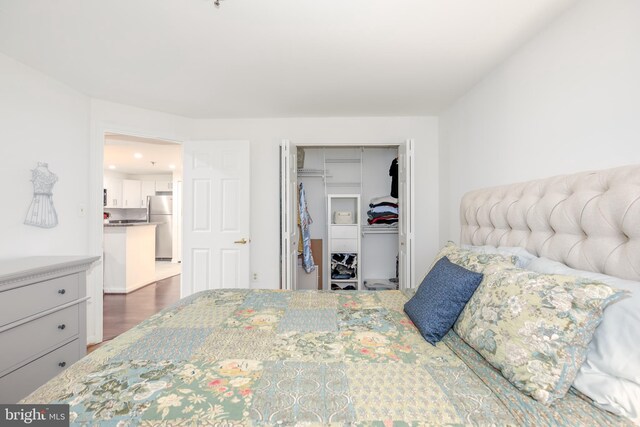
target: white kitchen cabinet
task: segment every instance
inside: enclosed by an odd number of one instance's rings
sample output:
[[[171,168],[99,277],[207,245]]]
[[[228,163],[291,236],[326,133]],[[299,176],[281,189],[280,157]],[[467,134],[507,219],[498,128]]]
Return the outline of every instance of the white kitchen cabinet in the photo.
[[[123,208],[123,179],[110,176],[104,176],[104,187],[107,191],[107,203],[105,207],[110,208]]]
[[[173,191],[173,182],[169,180],[165,181],[156,181],[155,191],[159,192],[169,192]]]
[[[141,188],[141,182],[138,180],[134,180],[124,179],[122,182],[122,190],[123,208],[141,208]]]
[[[156,181],[142,180],[141,183],[141,206],[146,208],[147,204],[147,197],[151,196],[155,196],[156,186]]]

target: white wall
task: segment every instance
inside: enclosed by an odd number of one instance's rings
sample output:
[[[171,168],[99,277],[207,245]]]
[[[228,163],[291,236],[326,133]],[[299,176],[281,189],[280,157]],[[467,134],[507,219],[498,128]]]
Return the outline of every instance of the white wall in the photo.
[[[9,258],[33,255],[83,255],[88,253],[88,217],[86,210],[89,204],[88,177],[90,99],[74,90],[0,53],[0,160],[0,192],[3,200],[0,204],[0,258]],[[58,215],[59,225],[51,230],[24,225],[24,220],[32,198],[33,190],[30,170],[36,167],[38,161],[48,162],[50,170],[58,175],[59,180],[53,188],[53,201]],[[79,217],[79,211],[81,206],[85,207],[85,216]]]
[[[251,159],[247,166],[251,168],[251,259],[252,273],[257,273],[259,280],[251,286],[265,288],[277,288],[279,284],[279,255],[280,251],[279,222],[279,144],[284,138],[295,142],[315,142],[321,144],[346,141],[356,143],[371,141],[398,142],[411,138],[415,140],[416,166],[416,275],[421,280],[429,263],[438,250],[438,138],[437,119],[432,117],[378,117],[374,118],[322,118],[197,120],[194,124],[193,138],[204,140],[250,140]]]
[[[441,210],[440,241],[459,240],[459,204],[462,194],[473,189],[592,169],[599,169],[640,162],[640,0],[585,0],[578,3],[522,48],[440,116]]]

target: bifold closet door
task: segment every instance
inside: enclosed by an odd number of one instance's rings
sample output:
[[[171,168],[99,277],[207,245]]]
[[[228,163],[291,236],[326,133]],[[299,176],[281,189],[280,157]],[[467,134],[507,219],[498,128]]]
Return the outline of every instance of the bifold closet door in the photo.
[[[413,252],[414,242],[413,237],[414,233],[413,229],[414,225],[414,210],[413,203],[414,199],[413,182],[413,140],[408,140],[398,146],[398,203],[399,207],[398,250],[398,264],[399,284],[401,289],[408,288],[416,286],[414,278],[414,269]]]
[[[298,206],[297,169],[297,147],[289,141],[284,140],[281,144],[280,152],[281,156],[280,160],[281,184],[281,289],[293,290],[296,289],[296,281],[298,250],[299,233],[298,224]]]
[[[183,271],[181,287],[181,297],[203,290],[225,288],[249,288],[250,270],[250,236],[249,232],[250,204],[250,156],[249,141],[193,141],[184,143],[183,188],[184,195],[183,224]]]

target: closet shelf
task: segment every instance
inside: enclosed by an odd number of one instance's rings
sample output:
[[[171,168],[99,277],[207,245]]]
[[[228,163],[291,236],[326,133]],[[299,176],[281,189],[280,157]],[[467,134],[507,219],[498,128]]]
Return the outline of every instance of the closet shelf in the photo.
[[[300,177],[319,177],[326,178],[331,177],[331,175],[327,175],[327,171],[322,169],[298,169],[296,174]]]
[[[360,158],[352,159],[340,158],[338,159],[325,159],[325,163],[355,163],[353,164],[361,163],[361,159]]]
[[[334,182],[336,183],[327,182],[326,185],[328,187],[360,187],[362,183],[358,182]]]
[[[362,227],[362,235],[369,234],[398,234],[398,226],[383,226],[367,225]]]

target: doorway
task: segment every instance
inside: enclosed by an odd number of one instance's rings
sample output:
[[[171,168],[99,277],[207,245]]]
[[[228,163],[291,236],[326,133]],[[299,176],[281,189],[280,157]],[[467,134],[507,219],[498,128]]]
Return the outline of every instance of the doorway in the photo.
[[[416,286],[414,278],[413,241],[414,198],[413,185],[413,140],[394,143],[324,144],[282,142],[280,163],[281,177],[281,288],[286,289],[401,289]]]
[[[182,145],[161,139],[140,137],[121,133],[106,132],[104,136],[102,196],[103,213],[103,339],[111,339],[115,333],[129,324],[122,319],[145,320],[139,316],[143,314],[148,316],[179,299],[180,278],[182,271],[181,259],[182,199]],[[139,302],[145,299],[151,299],[145,305]]]

